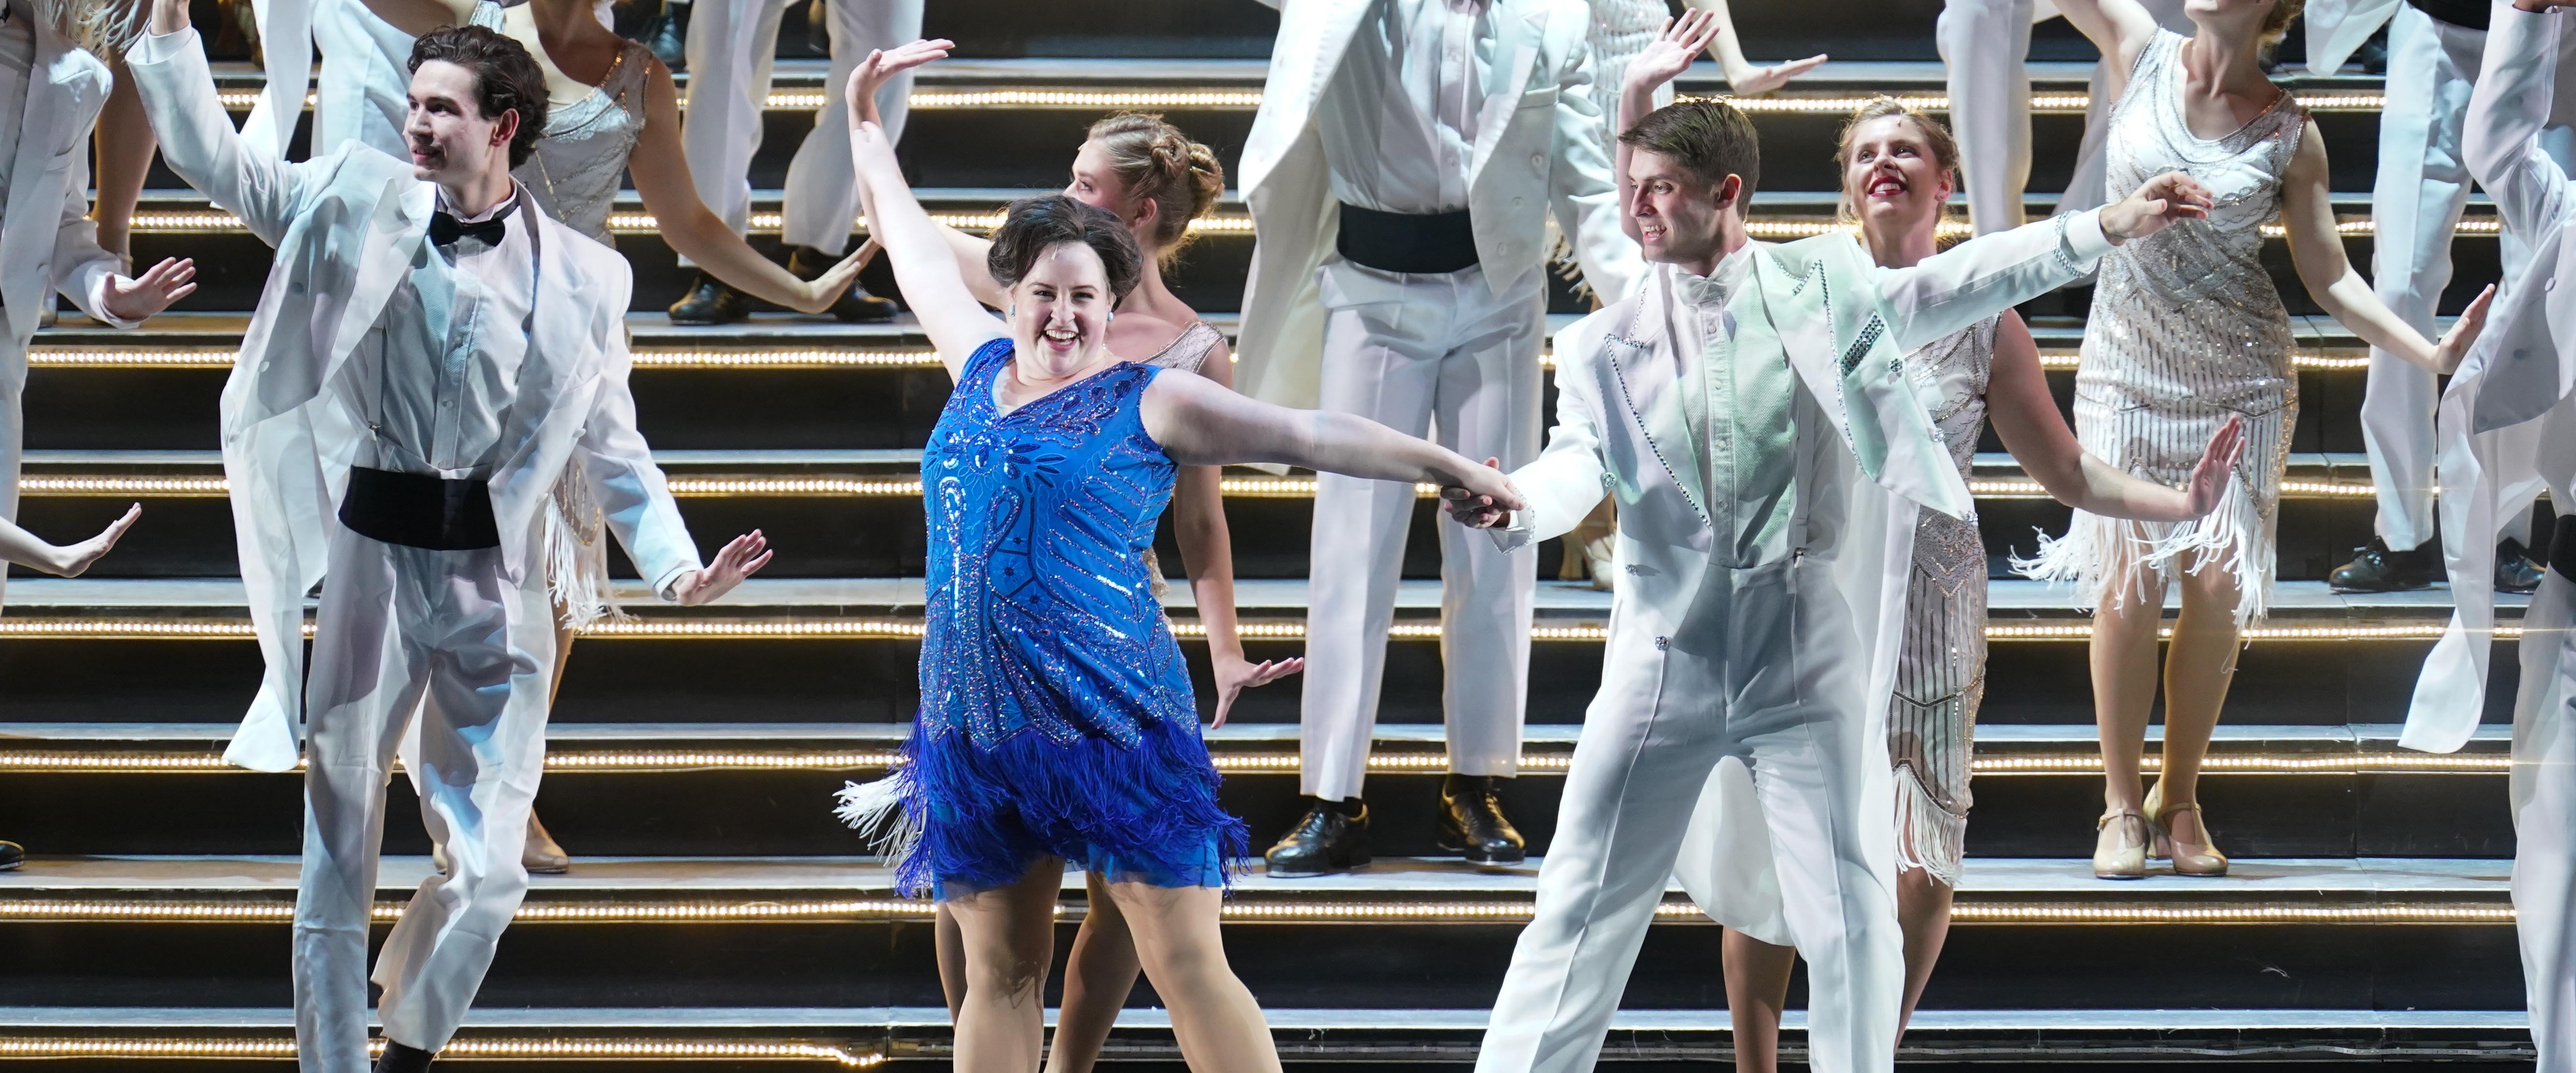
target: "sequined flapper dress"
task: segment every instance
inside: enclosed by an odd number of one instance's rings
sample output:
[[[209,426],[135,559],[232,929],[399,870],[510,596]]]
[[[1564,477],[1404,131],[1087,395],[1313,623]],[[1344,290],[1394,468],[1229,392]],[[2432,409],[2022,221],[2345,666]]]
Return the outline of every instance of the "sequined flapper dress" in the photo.
[[[1010,340],[997,338],[970,357],[925,449],[922,462],[928,538],[925,623],[919,670],[921,707],[895,780],[904,812],[919,834],[895,862],[901,885],[949,897],[1011,883],[1042,856],[1056,855],[1115,880],[1167,886],[1222,886],[1228,860],[1247,851],[1247,829],[1216,804],[1218,777],[1203,743],[1182,655],[1150,591],[1142,557],[1174,487],[1175,465],[1142,425],[1140,399],[1160,368],[1125,362],[1009,411],[999,412],[993,388],[1012,360]]]
[[[2125,471],[2168,485],[2184,484],[2210,438],[2230,416],[2242,416],[2247,442],[2232,481],[2216,511],[2194,522],[2158,523],[2109,519],[2077,511],[2066,537],[2043,541],[2037,559],[2015,563],[2030,577],[2073,582],[2085,607],[2137,597],[2141,567],[2199,566],[2233,571],[2242,594],[2236,612],[2240,624],[2263,617],[2275,577],[2277,504],[2297,407],[2289,318],[2261,260],[2262,228],[2280,212],[2281,181],[2300,140],[2307,116],[2285,91],[2266,112],[2228,136],[2213,141],[2193,135],[2183,115],[2178,51],[2186,38],[2165,31],[2141,53],[2125,91],[2107,118],[2107,188],[2127,191],[2166,171],[2183,171],[2210,189],[2216,203],[2206,220],[2185,220],[2104,256],[2081,353],[2074,408],[2076,432],[2083,447]]]
[[[1977,522],[1924,510],[1918,523],[1908,581],[1907,610],[1893,700],[1888,711],[1888,742],[1895,774],[1899,865],[1923,870],[1946,885],[1955,886],[1960,872],[1967,815],[1971,806],[1970,769],[1974,723],[1986,683],[1987,562]],[[1939,397],[1933,424],[1963,477],[1968,477],[1984,424],[1998,319],[1989,319],[1921,347],[1905,357],[1906,372],[1927,397]]]

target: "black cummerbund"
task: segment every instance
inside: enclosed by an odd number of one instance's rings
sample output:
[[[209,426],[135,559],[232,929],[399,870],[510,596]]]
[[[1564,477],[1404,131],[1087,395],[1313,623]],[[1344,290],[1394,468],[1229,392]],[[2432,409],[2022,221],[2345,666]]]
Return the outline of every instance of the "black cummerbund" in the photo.
[[[1473,228],[1468,210],[1424,215],[1382,212],[1342,203],[1337,250],[1349,262],[1386,272],[1423,274],[1456,272],[1478,264]]]
[[[487,479],[448,479],[429,474],[405,473],[353,466],[338,517],[352,531],[380,542],[433,550],[473,550],[497,547],[499,540]]]
[[[2576,514],[2564,514],[2557,518],[2548,554],[2550,568],[2571,581],[2576,581]]]

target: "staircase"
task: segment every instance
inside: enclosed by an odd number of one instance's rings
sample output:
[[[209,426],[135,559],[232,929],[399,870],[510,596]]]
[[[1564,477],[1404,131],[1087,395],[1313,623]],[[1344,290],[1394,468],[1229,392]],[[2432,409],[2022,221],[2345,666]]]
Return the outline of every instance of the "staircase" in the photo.
[[[916,464],[950,386],[918,329],[769,314],[727,329],[676,329],[660,312],[688,282],[637,203],[617,226],[637,273],[632,328],[640,417],[705,548],[758,525],[780,549],[769,570],[715,607],[667,609],[626,582],[636,616],[580,642],[555,712],[541,813],[577,859],[571,875],[538,878],[450,1057],[553,1070],[683,1061],[705,1069],[937,1067],[951,1054],[924,902],[895,897],[886,870],[829,813],[833,789],[881,773],[915,710],[924,546]],[[1959,923],[1901,1056],[1913,1069],[2058,1062],[2096,1069],[2532,1066],[2506,885],[2514,840],[2504,792],[2513,655],[2500,645],[2488,727],[2458,756],[2407,754],[2393,743],[2417,669],[2448,613],[2445,592],[2339,598],[2322,581],[2369,533],[2372,505],[2357,418],[2365,351],[2308,303],[2276,242],[2273,271],[2298,320],[2301,415],[2281,520],[2279,610],[2246,651],[2204,793],[2232,878],[2100,884],[2085,869],[2100,797],[2081,616],[2000,564],[2067,520],[1990,440],[1975,482],[1995,572],[1991,666]],[[0,835],[24,842],[34,859],[0,881],[0,1055],[101,1070],[292,1058],[287,931],[299,838],[299,779],[224,768],[217,756],[261,673],[242,603],[216,440],[216,397],[269,264],[269,250],[164,172],[135,231],[138,260],[195,255],[201,291],[136,333],[104,330],[71,313],[38,339],[28,405],[26,525],[51,537],[86,532],[143,499],[145,520],[90,578],[13,580],[0,641]],[[1441,760],[1434,507],[1416,514],[1372,766],[1377,866],[1329,880],[1245,879],[1227,907],[1229,950],[1291,1062],[1466,1068],[1531,898],[1536,868],[1480,872],[1437,854],[1430,820]],[[926,30],[959,41],[958,58],[924,71],[902,152],[933,211],[973,217],[1060,179],[1089,121],[1117,106],[1159,109],[1234,164],[1251,121],[1276,14],[1245,0],[939,0]],[[1931,0],[1738,5],[1752,54],[1837,58],[1755,112],[1768,151],[1756,229],[1791,236],[1831,219],[1834,135],[1858,94],[1941,95]],[[1706,1068],[1731,1056],[1715,929],[1674,891],[1651,932],[1605,1054],[1622,1068]],[[1599,671],[1608,595],[1542,580],[1523,772],[1507,796],[1536,857],[1548,851],[1561,776]],[[1227,484],[1242,614],[1253,659],[1294,655],[1301,645],[1311,481],[1240,472]],[[1228,803],[1266,844],[1297,812],[1297,684],[1250,692],[1211,739]],[[2378,80],[2351,75],[2290,80],[2324,125],[2353,257],[2367,266]],[[2058,22],[2038,31],[2035,213],[2072,170],[2089,48]],[[795,4],[782,31],[780,77],[751,181],[767,213],[824,85]],[[1171,282],[1230,332],[1252,246],[1243,207],[1230,196]],[[391,790],[380,923],[430,869],[413,798]],[[2074,287],[2026,307],[2064,403],[2089,295]],[[1110,1046],[1113,1061],[1178,1068],[1168,1019],[1142,984]],[[2449,311],[2497,274],[2492,208],[2477,202],[2462,225]],[[1187,586],[1172,610],[1207,696]],[[1085,912],[1078,882],[1065,890],[1060,939]],[[254,69],[219,63],[227,91],[256,89]],[[1561,286],[1550,302],[1560,326],[1587,306]],[[1722,88],[1705,63],[1683,92]]]

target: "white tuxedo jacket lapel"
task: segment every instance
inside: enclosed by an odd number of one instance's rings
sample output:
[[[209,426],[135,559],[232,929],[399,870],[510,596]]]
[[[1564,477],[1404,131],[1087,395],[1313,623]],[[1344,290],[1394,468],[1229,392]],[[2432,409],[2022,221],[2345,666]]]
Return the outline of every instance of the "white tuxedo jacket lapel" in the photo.
[[[1632,298],[1601,340],[1601,358],[1620,394],[1610,401],[1626,414],[1702,526],[1709,526],[1707,489],[1702,486],[1696,452],[1701,449],[1690,429],[1681,394],[1687,388],[1679,367],[1679,348],[1686,344],[1672,329],[1672,300],[1669,273],[1650,269],[1649,282]]]
[[[1550,9],[1547,5],[1514,3],[1510,0],[1496,0],[1493,16],[1498,34],[1497,47],[1508,50],[1508,60],[1488,70],[1478,117],[1477,136],[1471,158],[1470,181],[1481,174],[1509,127],[1543,45]]]

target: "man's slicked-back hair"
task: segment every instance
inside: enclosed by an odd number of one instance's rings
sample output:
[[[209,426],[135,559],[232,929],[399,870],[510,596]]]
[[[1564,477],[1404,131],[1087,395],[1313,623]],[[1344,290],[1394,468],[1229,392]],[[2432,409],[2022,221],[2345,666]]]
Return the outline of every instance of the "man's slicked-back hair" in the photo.
[[[1702,182],[1715,185],[1731,174],[1741,178],[1740,203],[1747,203],[1758,186],[1760,166],[1759,138],[1751,121],[1742,111],[1722,101],[1704,100],[1671,104],[1647,114],[1620,136],[1620,143],[1666,156]]]
[[[544,71],[520,42],[483,26],[443,27],[417,38],[406,68],[415,74],[423,63],[435,60],[455,64],[473,73],[476,81],[476,105],[484,119],[496,119],[502,112],[517,111],[520,121],[510,145],[509,162],[514,170],[532,156],[548,120],[549,102]]]

